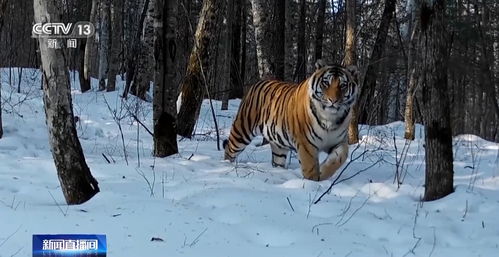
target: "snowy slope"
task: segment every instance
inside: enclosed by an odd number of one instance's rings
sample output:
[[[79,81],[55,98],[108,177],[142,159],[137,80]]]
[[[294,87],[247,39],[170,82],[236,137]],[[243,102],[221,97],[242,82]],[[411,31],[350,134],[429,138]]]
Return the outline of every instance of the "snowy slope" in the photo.
[[[117,93],[92,92],[81,94],[74,84],[73,99],[75,113],[79,118],[78,131],[88,164],[102,191],[88,202],[79,206],[65,206],[48,144],[38,73],[32,69],[23,71],[22,94],[15,93],[16,88],[9,86],[7,70],[2,69],[2,101],[4,108],[4,138],[0,139],[0,256],[31,256],[31,234],[78,233],[100,233],[108,236],[108,256],[126,257],[153,256],[436,256],[499,256],[499,145],[468,134],[454,139],[456,192],[441,200],[423,203],[419,202],[424,190],[424,154],[422,128],[417,126],[417,139],[409,144],[403,139],[403,122],[377,127],[364,127],[361,131],[363,142],[350,148],[353,160],[341,175],[340,180],[360,172],[357,176],[337,184],[317,204],[313,203],[329,186],[336,176],[329,181],[315,182],[303,180],[297,160],[292,156],[288,169],[271,167],[269,146],[258,147],[251,145],[241,155],[237,164],[223,162],[223,152],[217,150],[215,131],[207,100],[203,105],[194,140],[179,139],[180,154],[164,159],[151,157],[152,137],[126,113],[126,109],[135,110],[147,127],[152,129],[152,111],[150,103],[138,102],[132,97],[124,103]],[[221,137],[226,139],[239,102],[233,100],[228,111],[220,111],[220,102],[214,102]],[[394,183],[397,169],[401,183]],[[122,127],[123,141],[117,124],[117,119]],[[150,241],[154,237],[165,241]],[[112,162],[107,163],[103,154]]]

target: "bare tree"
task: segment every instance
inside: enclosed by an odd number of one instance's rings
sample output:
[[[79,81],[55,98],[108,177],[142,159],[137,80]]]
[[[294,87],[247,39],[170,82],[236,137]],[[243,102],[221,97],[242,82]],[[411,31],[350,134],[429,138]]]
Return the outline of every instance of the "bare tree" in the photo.
[[[448,57],[448,49],[446,29],[445,6],[447,1],[443,0],[436,0],[429,2],[425,0],[420,0],[418,4],[419,12],[419,21],[421,28],[420,47],[419,51],[422,55],[420,65],[421,75],[420,82],[423,95],[423,111],[425,130],[425,155],[426,165],[425,188],[424,200],[429,201],[441,198],[453,192],[453,164],[452,141],[452,132],[450,122],[450,109],[448,97],[447,73]]]
[[[41,57],[43,77],[43,97],[49,135],[49,140],[59,179],[67,204],[80,204],[85,202],[92,198],[99,190],[98,183],[92,175],[85,161],[84,155],[77,135],[73,113],[69,77],[69,73],[66,63],[65,56],[62,49],[52,49],[48,48],[48,38],[39,38],[39,44]],[[35,21],[43,23],[50,22],[60,22],[56,17],[60,17],[59,12],[59,7],[55,6],[55,1],[43,0],[34,0],[34,5]]]
[[[177,126],[179,135],[190,138],[192,135],[199,113],[204,96],[207,91],[207,69],[213,64],[216,57],[214,49],[217,45],[215,40],[221,31],[219,26],[221,17],[217,12],[223,12],[225,5],[225,0],[204,0],[201,12],[200,17],[196,31],[195,36],[193,49],[190,56],[186,74],[181,86],[182,102],[178,115]]]
[[[122,0],[112,0],[110,10],[111,23],[110,38],[111,42],[109,58],[110,58],[109,67],[107,89],[108,92],[116,90],[116,76],[118,73],[120,65],[120,57],[119,59],[122,37],[123,33],[121,24],[122,16],[121,14],[123,5]]]
[[[306,42],[305,38],[306,34],[305,32],[306,22],[306,0],[300,0],[299,23],[298,23],[297,46],[297,59],[295,69],[294,78],[293,80],[301,82],[306,78]]]
[[[346,35],[345,50],[345,54],[343,62],[344,65],[355,65],[357,61],[356,50],[356,21],[355,16],[356,0],[346,0],[346,14],[347,18],[346,25]],[[358,118],[358,102],[352,107],[352,117],[351,121],[349,125],[348,134],[348,140],[349,144],[354,144],[358,142],[358,126],[357,122]]]
[[[176,103],[177,89],[176,85],[177,63],[177,55],[176,51],[177,47],[176,39],[177,23],[177,14],[178,6],[176,1],[153,0],[155,12],[154,19],[154,53],[155,61],[154,84],[153,114],[154,130],[154,156],[161,157],[165,157],[177,153],[178,149],[176,139]]]
[[[285,47],[286,17],[285,13],[286,9],[286,0],[276,0],[274,9],[275,25],[275,38],[273,41],[274,48],[273,52],[275,57],[274,56],[275,68],[275,77],[280,80],[284,80],[285,66]]]
[[[142,34],[140,38],[140,45],[138,57],[136,60],[136,70],[135,75],[132,82],[131,89],[131,93],[142,99],[146,99],[146,94],[150,87],[151,75],[151,70],[153,67],[154,33],[153,22],[155,9],[154,0],[149,3],[149,4],[144,22]]]
[[[7,6],[7,0],[0,0],[0,35],[2,30],[3,24],[3,19],[5,15],[5,11]],[[3,136],[3,131],[2,116],[2,112],[1,95],[1,87],[2,89],[1,83],[1,79],[0,81],[0,138],[4,137]],[[0,50],[1,52],[1,47]]]
[[[88,39],[87,37],[84,53],[83,76],[83,80],[80,80],[80,82],[81,92],[85,92],[91,89],[91,85],[90,82],[91,78],[90,74],[91,64],[92,53],[95,49],[94,44],[94,37],[89,37]],[[90,15],[90,22],[94,24],[96,20],[96,16],[98,8],[98,0],[92,0]]]
[[[110,16],[110,8],[111,0],[102,0],[101,3],[100,13],[101,21],[101,25],[99,43],[100,44],[99,49],[99,91],[106,90],[106,80],[109,67],[109,55],[111,46],[110,31],[111,27]]]
[[[326,5],[326,0],[319,0],[318,3],[318,10],[316,28],[315,49],[315,61],[322,59],[322,51],[324,28],[325,19]]]
[[[3,21],[3,17],[5,17],[5,10],[7,7],[7,0],[0,0],[0,34],[2,33]],[[3,132],[2,115],[2,83],[0,79],[0,138],[4,137],[3,136]],[[2,49],[3,48],[0,48],[0,53]],[[1,53],[0,55],[1,57]]]
[[[386,41],[390,25],[392,22],[395,10],[396,0],[385,0],[383,13],[382,14],[381,21],[377,31],[376,37],[372,52],[370,56],[365,76],[357,103],[358,108],[357,111],[357,127],[359,120],[367,120],[367,110],[369,110],[369,115],[374,115],[373,107],[374,98],[376,87],[377,76],[379,64],[383,56]],[[385,86],[380,86],[379,89],[383,91],[388,91]],[[383,105],[379,102],[387,99],[377,99],[378,106]],[[350,123],[354,126],[354,122]]]

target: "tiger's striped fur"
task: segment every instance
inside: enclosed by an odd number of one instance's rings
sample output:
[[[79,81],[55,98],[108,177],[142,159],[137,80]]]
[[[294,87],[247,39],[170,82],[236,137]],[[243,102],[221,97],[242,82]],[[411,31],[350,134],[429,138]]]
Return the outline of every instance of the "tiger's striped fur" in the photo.
[[[232,161],[240,154],[256,135],[263,135],[270,143],[272,154],[272,165],[284,167],[288,151],[293,150],[297,152],[304,178],[315,180],[324,180],[330,178],[345,161],[348,154],[347,131],[351,116],[351,108],[357,97],[357,70],[355,66],[344,67],[339,65],[325,66],[318,62],[317,69],[310,77],[300,84],[296,84],[273,80],[260,81],[250,89],[242,101],[232,127],[229,139],[224,141],[225,159]],[[319,165],[319,151],[328,152],[328,157]]]

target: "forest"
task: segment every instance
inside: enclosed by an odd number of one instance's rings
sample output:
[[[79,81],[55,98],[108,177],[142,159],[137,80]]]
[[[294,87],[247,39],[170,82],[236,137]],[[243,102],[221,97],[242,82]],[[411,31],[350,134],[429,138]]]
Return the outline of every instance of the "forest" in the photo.
[[[499,234],[493,228],[499,225],[496,219],[499,185],[499,4],[496,0],[187,0],[0,0],[0,251],[10,256],[29,255],[31,233],[101,233],[120,242],[107,248],[110,256],[208,256],[382,256],[495,256]],[[329,179],[306,175],[307,162],[296,143],[282,154],[276,150],[288,134],[277,121],[253,141],[253,132],[241,132],[258,111],[289,102],[288,94],[259,96],[259,105],[244,113],[256,90],[253,86],[263,80],[299,87],[312,85],[323,64],[346,72],[354,101],[348,106],[344,138],[338,140],[347,147],[343,157],[336,143],[330,150],[318,149],[314,157],[321,174],[328,164],[338,171]],[[72,34],[65,35],[35,30],[36,24],[71,24]],[[315,131],[298,134],[317,148],[309,138],[325,136]],[[313,96],[296,102],[296,109],[313,104]],[[295,110],[290,108],[270,114],[280,118]],[[77,32],[79,24],[88,24],[89,33]],[[233,158],[227,153],[238,150],[239,157]],[[128,247],[131,239],[142,243]],[[237,150],[235,141],[246,145]],[[46,225],[37,225],[42,216]],[[253,254],[240,249],[256,249]],[[300,248],[301,241],[310,246]]]

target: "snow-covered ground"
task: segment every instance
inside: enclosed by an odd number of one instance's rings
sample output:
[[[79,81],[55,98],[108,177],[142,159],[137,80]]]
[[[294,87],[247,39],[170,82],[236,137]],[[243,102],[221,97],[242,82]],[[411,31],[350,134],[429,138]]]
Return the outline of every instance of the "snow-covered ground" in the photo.
[[[333,186],[330,194],[325,194],[318,203],[313,204],[327,189],[337,175],[329,181],[315,182],[303,180],[296,157],[291,156],[288,169],[271,167],[269,146],[256,147],[257,140],[242,153],[237,164],[223,162],[223,152],[217,150],[214,123],[206,101],[203,105],[194,140],[179,139],[180,154],[164,159],[151,157],[152,137],[127,114],[127,109],[135,112],[148,128],[152,129],[152,104],[137,101],[132,97],[124,103],[117,93],[92,92],[81,94],[73,77],[73,102],[75,113],[79,118],[77,127],[87,162],[102,191],[88,202],[78,206],[67,206],[62,195],[49,147],[38,74],[33,70],[23,70],[22,94],[15,93],[17,74],[13,74],[10,87],[8,70],[2,69],[2,91],[4,138],[0,139],[0,256],[31,256],[32,234],[107,234],[108,256],[124,257],[209,256],[442,256],[499,256],[499,145],[470,135],[457,137],[454,141],[455,193],[435,202],[421,202],[424,180],[424,155],[422,127],[418,126],[415,142],[406,142],[403,138],[403,123],[399,122],[383,126],[361,128],[362,143],[350,147],[351,161],[338,181],[359,174]],[[226,139],[239,102],[234,100],[227,111],[221,111],[219,102],[214,102],[221,137]],[[118,126],[119,122],[123,132],[123,140]]]

